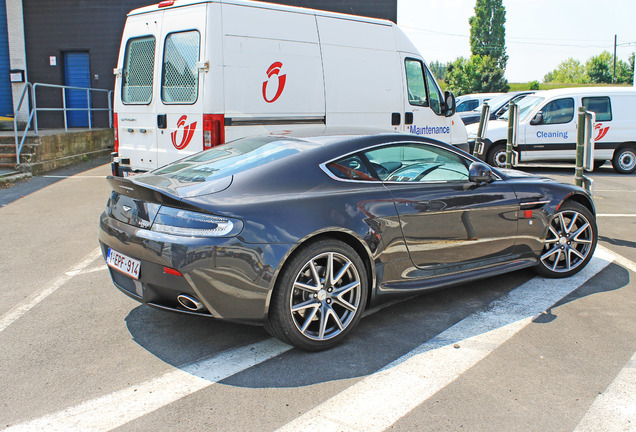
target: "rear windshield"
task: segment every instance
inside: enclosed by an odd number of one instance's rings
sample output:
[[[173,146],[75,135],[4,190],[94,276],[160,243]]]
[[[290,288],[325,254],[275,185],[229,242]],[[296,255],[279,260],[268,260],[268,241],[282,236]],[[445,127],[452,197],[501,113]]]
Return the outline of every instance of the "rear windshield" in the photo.
[[[124,62],[124,67],[122,73],[122,89],[121,94],[122,102],[126,104],[149,104],[152,99],[152,90],[154,70],[155,52],[156,41],[154,36],[145,36],[143,37],[132,38],[127,41]]]
[[[187,157],[167,166],[154,171],[152,173],[186,182],[199,182],[208,181],[236,174],[249,169],[276,161],[300,152],[304,146],[310,146],[306,142],[290,138],[284,140],[279,137],[250,137],[237,140],[221,146]]]

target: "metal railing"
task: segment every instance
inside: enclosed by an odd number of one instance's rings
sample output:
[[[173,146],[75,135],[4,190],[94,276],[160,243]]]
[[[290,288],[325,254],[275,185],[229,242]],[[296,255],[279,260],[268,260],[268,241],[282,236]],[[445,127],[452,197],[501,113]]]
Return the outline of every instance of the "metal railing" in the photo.
[[[97,111],[107,111],[108,115],[109,127],[112,127],[112,115],[113,111],[112,90],[67,86],[50,84],[26,82],[24,89],[14,114],[14,129],[16,149],[16,163],[20,165],[20,154],[32,122],[34,134],[38,136],[38,112],[63,112],[64,124],[65,131],[68,131],[68,113],[71,111],[87,111],[88,128],[92,130],[92,112]],[[37,102],[37,88],[53,88],[62,90],[62,108],[48,107],[38,107]],[[27,94],[31,95],[31,108],[22,138],[20,139],[18,131],[18,115]],[[86,107],[67,107],[67,90],[86,91]],[[107,108],[92,108],[92,93],[106,93],[107,104]]]

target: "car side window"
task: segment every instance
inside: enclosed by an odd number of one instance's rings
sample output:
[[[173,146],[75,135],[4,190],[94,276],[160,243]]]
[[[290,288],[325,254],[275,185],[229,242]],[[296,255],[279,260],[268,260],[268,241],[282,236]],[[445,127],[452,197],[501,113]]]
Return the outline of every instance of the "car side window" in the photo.
[[[414,59],[405,59],[405,65],[407,82],[408,96],[408,100],[411,105],[420,106],[428,106],[425,82],[424,79],[424,68],[422,62]]]
[[[472,100],[465,101],[460,103],[457,107],[456,112],[465,112],[475,110],[478,106],[480,101],[476,100],[472,99]]]
[[[455,153],[440,147],[426,144],[413,143],[388,146],[363,153],[381,180],[392,182],[434,182],[467,181],[469,174],[467,161]]]
[[[358,155],[352,155],[354,156],[349,156],[330,163],[326,165],[327,168],[335,177],[346,180],[369,181],[377,181],[378,179],[372,174],[364,160]]]
[[[586,98],[582,98],[582,104],[588,112],[589,111],[596,113],[596,121],[612,121],[611,103],[609,97],[588,97]]]
[[[558,99],[550,102],[545,105],[542,110],[543,124],[562,124],[571,122],[574,117],[574,99],[570,98],[565,98],[563,99]]]

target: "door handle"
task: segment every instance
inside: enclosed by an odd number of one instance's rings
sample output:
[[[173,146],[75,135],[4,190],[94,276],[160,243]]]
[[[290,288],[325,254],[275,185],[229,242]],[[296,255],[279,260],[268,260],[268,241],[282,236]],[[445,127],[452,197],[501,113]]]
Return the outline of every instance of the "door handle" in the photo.
[[[393,126],[399,126],[401,123],[401,114],[399,113],[392,113],[391,117],[391,121]]]
[[[167,115],[165,114],[159,114],[161,115],[157,115],[157,127],[160,129],[166,129],[167,127]]]
[[[413,124],[414,119],[414,115],[413,112],[409,112],[405,113],[405,125],[409,125]]]

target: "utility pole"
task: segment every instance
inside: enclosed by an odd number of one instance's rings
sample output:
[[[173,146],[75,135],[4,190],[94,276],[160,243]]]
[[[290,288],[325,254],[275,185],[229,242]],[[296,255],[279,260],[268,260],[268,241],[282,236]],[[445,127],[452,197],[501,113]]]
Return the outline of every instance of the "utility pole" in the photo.
[[[615,84],[616,82],[616,60],[617,42],[617,35],[615,35],[614,46],[614,50],[613,69],[613,78],[612,83]]]

